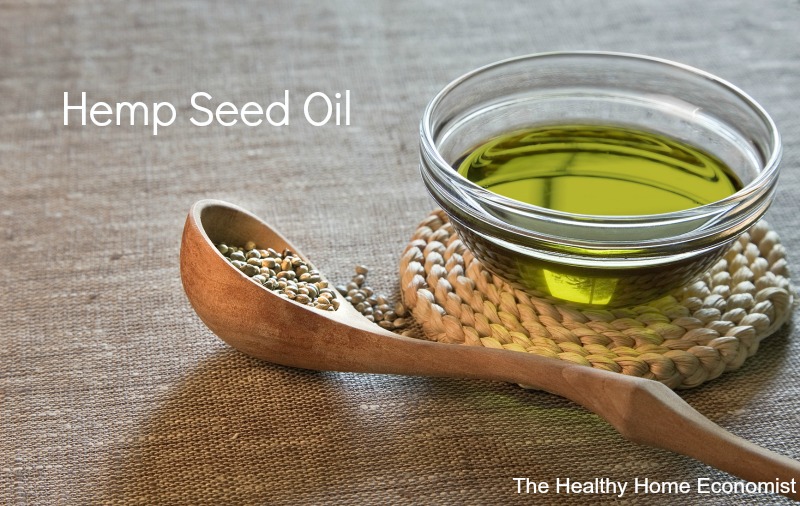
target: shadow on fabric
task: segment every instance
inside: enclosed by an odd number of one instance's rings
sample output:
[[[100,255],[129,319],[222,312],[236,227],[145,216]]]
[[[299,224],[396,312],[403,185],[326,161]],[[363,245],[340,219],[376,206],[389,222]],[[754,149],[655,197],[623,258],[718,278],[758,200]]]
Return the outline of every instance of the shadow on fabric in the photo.
[[[108,480],[97,491],[101,503],[196,504],[413,503],[423,499],[430,504],[518,502],[527,497],[516,493],[513,477],[522,476],[555,482],[556,478],[633,480],[636,475],[668,481],[713,475],[717,472],[688,458],[626,442],[601,419],[566,400],[541,392],[524,390],[514,385],[476,381],[306,371],[259,362],[230,349],[209,356],[194,369],[138,431],[139,436],[115,448]],[[710,419],[720,422],[757,404],[760,390],[780,374],[782,353],[789,336],[786,328],[762,343],[762,349],[736,373],[730,373],[682,396]]]

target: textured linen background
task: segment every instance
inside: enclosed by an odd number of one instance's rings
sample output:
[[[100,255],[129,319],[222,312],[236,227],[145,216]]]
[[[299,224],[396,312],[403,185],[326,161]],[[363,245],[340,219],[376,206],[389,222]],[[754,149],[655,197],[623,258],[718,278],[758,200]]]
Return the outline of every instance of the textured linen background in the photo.
[[[187,210],[199,198],[219,198],[239,204],[280,227],[333,281],[347,281],[356,262],[371,266],[370,284],[389,294],[396,289],[398,256],[416,225],[433,206],[417,172],[417,127],[424,104],[447,82],[474,67],[518,54],[565,49],[599,49],[652,54],[703,68],[741,86],[770,111],[783,133],[785,152],[780,192],[768,217],[788,247],[790,267],[800,272],[797,200],[800,195],[800,40],[800,4],[796,0],[677,2],[567,0],[559,2],[484,2],[146,1],[0,1],[0,270],[0,504],[224,504],[494,504],[615,502],[614,496],[516,495],[513,476],[553,482],[557,478],[673,481],[733,478],[687,458],[631,444],[595,416],[560,398],[488,382],[309,372],[254,361],[223,345],[196,317],[183,294],[178,273],[179,239]],[[707,417],[735,433],[788,456],[800,459],[800,331],[792,323],[766,341],[742,369],[681,395]],[[178,121],[154,137],[146,126],[95,127],[63,126],[63,92],[97,101],[169,101],[178,106]],[[291,95],[291,124],[285,127],[195,127],[189,123],[191,93],[205,90],[218,101],[271,103],[287,89]],[[314,90],[330,93],[351,89],[351,127],[311,127],[302,119],[302,99]],[[780,497],[629,495],[619,503],[674,504],[759,504],[781,502]]]

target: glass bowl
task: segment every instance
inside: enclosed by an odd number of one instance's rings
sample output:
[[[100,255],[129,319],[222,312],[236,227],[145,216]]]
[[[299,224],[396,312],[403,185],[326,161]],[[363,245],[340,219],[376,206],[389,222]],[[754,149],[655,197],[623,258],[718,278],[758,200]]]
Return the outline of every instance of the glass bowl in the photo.
[[[730,244],[762,216],[772,202],[778,178],[782,143],[774,123],[761,106],[732,84],[698,69],[657,58],[628,54],[601,52],[561,52],[530,55],[505,60],[474,70],[449,84],[426,106],[420,128],[420,171],[429,193],[447,214],[458,235],[481,263],[505,280],[536,295],[583,306],[614,307],[646,303],[692,281],[722,257]],[[699,148],[723,161],[740,180],[744,188],[723,199],[690,209],[658,214],[616,216],[568,213],[524,203],[484,189],[459,174],[453,166],[469,152],[498,135],[530,127],[568,124],[612,125],[660,134]]]

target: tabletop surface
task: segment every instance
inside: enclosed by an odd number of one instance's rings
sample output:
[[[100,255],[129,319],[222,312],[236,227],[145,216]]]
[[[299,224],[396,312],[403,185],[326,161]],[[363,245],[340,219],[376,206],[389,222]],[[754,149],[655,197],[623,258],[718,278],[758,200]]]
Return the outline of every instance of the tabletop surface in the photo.
[[[499,504],[536,503],[757,504],[782,502],[777,496],[696,494],[696,481],[731,482],[734,478],[690,459],[628,443],[598,417],[561,398],[501,383],[296,370],[253,360],[224,345],[198,319],[183,293],[178,270],[180,235],[188,208],[198,199],[217,198],[243,206],[277,226],[334,282],[348,281],[356,264],[369,266],[369,284],[388,295],[397,295],[399,256],[417,224],[434,206],[418,174],[418,125],[425,103],[450,80],[476,67],[511,56],[545,51],[584,49],[650,54],[701,68],[739,85],[770,111],[784,138],[781,186],[767,217],[787,247],[790,269],[800,266],[797,198],[800,193],[800,43],[800,4],[796,0],[676,2],[566,0],[562,2],[382,2],[34,1],[0,2],[0,272],[0,504]],[[800,460],[800,333],[791,322],[766,340],[742,368],[680,395],[704,415],[735,434]],[[288,125],[195,125],[207,118],[190,101],[197,92],[197,104],[256,102],[264,107],[288,98]],[[79,111],[71,110],[64,126],[64,100],[77,107],[84,91],[87,104],[141,101],[149,106],[148,123],[112,124],[82,126]],[[554,492],[557,481],[597,481],[691,482],[690,494]],[[340,124],[313,125],[303,116],[304,99],[319,91],[341,105]],[[552,484],[548,494],[518,493],[516,477]],[[168,126],[169,107],[174,105],[176,120]]]

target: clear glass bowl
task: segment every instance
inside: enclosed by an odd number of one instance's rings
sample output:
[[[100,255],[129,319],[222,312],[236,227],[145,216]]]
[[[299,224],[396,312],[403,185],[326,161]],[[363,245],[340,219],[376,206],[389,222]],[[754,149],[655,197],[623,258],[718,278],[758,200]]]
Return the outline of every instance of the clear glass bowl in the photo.
[[[719,260],[732,242],[762,216],[774,198],[782,146],[777,128],[762,107],[738,88],[710,74],[678,63],[644,56],[602,52],[563,52],[531,55],[501,61],[470,72],[449,84],[426,106],[420,128],[421,175],[431,195],[448,215],[457,233],[478,259],[499,276],[542,296],[580,305],[611,307],[645,303],[691,281]],[[453,165],[467,153],[490,138],[527,127],[565,124],[610,124],[658,133],[697,147],[721,159],[733,170],[745,187],[733,195],[713,203],[681,211],[660,214],[627,216],[572,214],[531,205],[487,191],[458,174]]]

